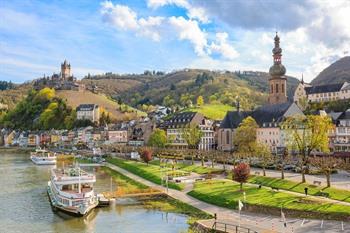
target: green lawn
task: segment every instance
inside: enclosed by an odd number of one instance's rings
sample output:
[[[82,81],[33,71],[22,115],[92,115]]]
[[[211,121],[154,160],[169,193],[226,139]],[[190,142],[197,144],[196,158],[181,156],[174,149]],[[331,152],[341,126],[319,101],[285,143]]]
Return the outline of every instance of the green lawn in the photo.
[[[149,187],[130,178],[114,170],[107,167],[102,167],[102,172],[103,172],[111,176],[116,183],[119,188],[121,187],[126,190],[124,191],[131,192],[132,192],[136,190],[148,189]]]
[[[147,164],[135,161],[119,159],[120,158],[107,158],[107,162],[111,163],[124,169],[132,173],[150,181],[156,184],[161,184],[161,174],[160,167],[156,165],[151,164],[147,165]],[[180,184],[169,182],[168,184],[170,188],[178,190],[182,190],[184,188],[184,184]]]
[[[298,183],[293,181],[280,179],[278,178],[265,177],[261,176],[251,176],[248,181],[249,183],[260,184],[264,186],[273,187],[277,187],[281,189],[292,191],[300,193],[304,193],[304,188],[307,187],[308,189],[308,194],[311,195],[316,195],[320,192],[328,193],[328,197],[332,199],[348,202],[350,203],[350,191],[332,188],[321,187],[305,183]]]
[[[256,187],[245,185],[244,190],[246,193],[247,200],[246,201],[248,204],[279,208],[283,206],[284,209],[300,210],[305,211],[319,212],[325,214],[330,214],[333,216],[350,216],[350,206],[336,204],[322,203],[305,197],[301,197],[291,194],[279,192],[275,192],[267,188],[263,188],[259,189]],[[232,209],[237,209],[238,201],[239,199],[243,201],[243,197],[242,192],[239,191],[239,184],[229,180],[220,181],[212,181],[198,182],[196,183],[193,191],[189,192],[190,195],[200,200],[219,206],[226,207]]]
[[[222,120],[225,116],[227,112],[228,111],[232,111],[233,109],[233,107],[228,105],[220,104],[205,104],[204,106],[188,108],[182,111],[184,111],[189,112],[187,111],[199,112],[203,114],[205,116],[211,119],[216,120]]]
[[[199,174],[218,173],[223,172],[223,170],[221,169],[206,167],[196,165],[192,165],[181,163],[183,162],[178,161],[178,162],[176,165],[176,169],[187,172],[193,172]],[[159,166],[159,160],[155,160],[150,163]],[[170,163],[166,165],[170,168],[173,166]]]
[[[93,164],[94,163],[91,159],[85,158],[75,158],[75,160],[77,163],[84,164]]]

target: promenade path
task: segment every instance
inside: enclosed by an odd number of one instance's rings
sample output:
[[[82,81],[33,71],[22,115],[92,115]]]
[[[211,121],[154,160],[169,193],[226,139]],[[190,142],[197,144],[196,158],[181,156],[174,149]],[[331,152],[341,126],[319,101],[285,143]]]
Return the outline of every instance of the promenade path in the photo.
[[[346,190],[350,190],[350,173],[349,173],[345,171],[339,171],[339,173],[337,174],[332,174],[331,177],[331,183],[332,187],[333,187]],[[325,175],[310,175],[306,174],[306,182],[312,185],[314,181],[320,181],[322,185],[322,186],[326,186],[326,179]],[[301,182],[301,174],[288,171],[284,171],[285,179],[290,180],[296,182]],[[267,177],[277,178],[281,178],[281,171],[275,170],[270,170],[266,169],[266,173]],[[251,174],[254,175],[256,171],[261,173],[259,174],[263,174],[263,169],[251,167]],[[223,169],[223,165],[221,164],[215,164],[214,167],[216,168]],[[232,170],[234,166],[230,165],[226,165],[226,169],[228,170]],[[211,163],[206,161],[205,166],[210,167],[211,167]],[[196,166],[202,164],[198,161],[195,162]]]
[[[212,215],[217,214],[218,221],[233,224],[240,225],[259,232],[259,233],[263,232],[270,233],[274,232],[285,233],[327,233],[335,233],[339,232],[344,233],[350,233],[350,223],[344,223],[337,221],[307,220],[294,218],[292,219],[287,218],[287,227],[284,227],[280,217],[256,213],[247,213],[243,211],[240,216],[238,211],[216,206],[203,202],[192,197],[186,194],[192,188],[188,186],[184,189],[187,191],[181,191],[170,189],[167,190],[163,187],[147,180],[110,163],[105,163],[106,166],[129,177],[130,178],[148,186],[162,190],[171,197],[193,206]],[[203,221],[210,226],[211,222]]]

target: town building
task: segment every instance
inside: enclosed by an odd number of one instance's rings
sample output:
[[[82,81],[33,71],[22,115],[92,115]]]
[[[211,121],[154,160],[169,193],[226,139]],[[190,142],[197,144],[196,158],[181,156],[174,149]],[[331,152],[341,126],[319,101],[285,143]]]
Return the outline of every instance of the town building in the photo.
[[[38,135],[35,133],[29,133],[28,137],[28,141],[27,145],[31,147],[35,147],[40,146],[40,139],[39,135]]]
[[[131,146],[140,146],[147,145],[150,137],[153,131],[156,127],[155,123],[152,121],[147,117],[146,118],[142,118],[138,120],[134,120],[130,122],[131,123],[127,125],[128,129],[128,137],[129,135],[128,144]]]
[[[306,83],[302,80],[297,87],[294,96],[294,102],[301,106],[302,102],[306,100],[309,103],[322,102],[326,102],[338,100],[350,100],[350,83],[346,82],[337,84],[332,84],[313,86]]]
[[[239,112],[239,107],[237,111],[230,111],[228,112],[223,120],[220,125],[217,136],[218,136],[218,150],[227,151],[233,151],[234,149],[233,140],[235,133],[235,132],[239,125],[243,120],[245,118],[249,116],[250,112],[240,111]]]
[[[332,119],[335,125],[335,131],[333,136],[331,139],[333,150],[337,152],[341,151],[342,152],[350,152],[350,109],[346,110],[348,111],[337,113],[330,113],[329,115],[333,116]]]
[[[128,141],[128,131],[124,129],[114,129],[116,130],[110,129],[112,130],[108,130],[108,142],[111,143],[121,143],[126,144]]]
[[[203,119],[201,124],[198,126],[202,133],[202,136],[199,144],[198,147],[199,150],[210,150],[215,149],[215,132],[213,128],[213,121],[207,119]]]
[[[167,139],[170,145],[170,146],[178,148],[186,148],[189,146],[183,136],[184,130],[192,126],[197,127],[202,131],[202,136],[198,145],[198,149],[207,150],[212,149],[215,143],[213,126],[211,121],[207,121],[201,113],[195,112],[179,112],[181,113],[176,113],[171,117],[162,123],[159,128],[166,129]]]
[[[77,115],[77,119],[80,120],[89,120],[92,122],[97,123],[99,122],[100,114],[100,110],[98,105],[94,104],[80,104],[76,109]]]

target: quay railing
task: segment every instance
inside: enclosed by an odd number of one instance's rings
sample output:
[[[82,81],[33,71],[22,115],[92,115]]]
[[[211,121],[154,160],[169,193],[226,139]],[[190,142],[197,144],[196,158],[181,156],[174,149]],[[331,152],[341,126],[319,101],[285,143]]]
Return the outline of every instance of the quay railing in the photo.
[[[216,221],[213,223],[212,230],[228,233],[258,233],[258,232],[245,227],[239,226],[238,225],[221,222]]]

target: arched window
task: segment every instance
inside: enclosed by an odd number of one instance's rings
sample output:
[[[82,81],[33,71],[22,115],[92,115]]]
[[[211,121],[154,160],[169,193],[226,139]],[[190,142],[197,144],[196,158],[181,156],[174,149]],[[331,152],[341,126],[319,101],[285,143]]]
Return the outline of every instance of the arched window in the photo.
[[[282,84],[282,93],[286,92],[285,91],[284,84]]]
[[[230,144],[230,140],[228,139],[230,139],[230,135],[228,134],[231,132],[227,131],[226,132],[226,144]]]
[[[271,84],[271,93],[273,93],[273,84]]]
[[[276,89],[276,93],[280,92],[279,91],[278,88],[278,84],[276,84],[276,88],[274,89]]]

